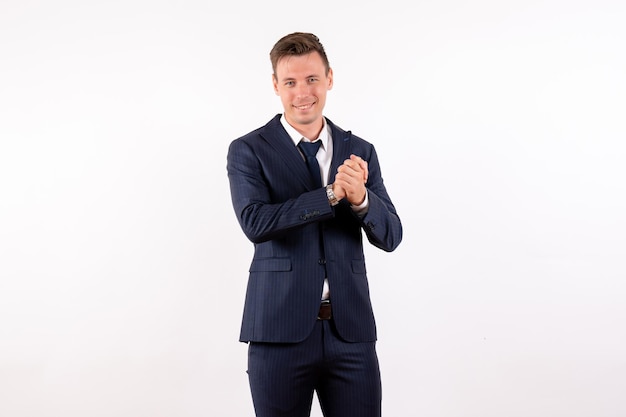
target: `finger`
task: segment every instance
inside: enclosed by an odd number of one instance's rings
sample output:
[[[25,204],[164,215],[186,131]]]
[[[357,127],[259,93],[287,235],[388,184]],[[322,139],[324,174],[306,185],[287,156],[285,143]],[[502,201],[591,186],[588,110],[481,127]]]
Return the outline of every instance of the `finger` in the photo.
[[[348,193],[355,192],[358,190],[362,190],[365,186],[362,177],[353,173],[340,172],[336,175],[335,180],[336,183],[341,185]]]
[[[347,167],[357,172],[362,173],[363,171],[362,165],[357,161],[351,159],[347,159],[343,162],[342,166]]]
[[[354,179],[356,181],[363,182],[364,174],[360,169],[355,170],[353,166],[345,165],[343,165],[338,168],[338,174],[343,174],[349,177]]]
[[[335,183],[336,183],[342,187],[347,192],[353,190],[359,182],[359,180],[347,174],[343,173],[338,173],[335,178]]]
[[[360,168],[363,172],[364,174],[363,178],[365,183],[366,181],[367,183],[368,175],[368,165],[367,161],[366,161],[359,156],[352,154],[351,153],[350,159],[358,163]]]

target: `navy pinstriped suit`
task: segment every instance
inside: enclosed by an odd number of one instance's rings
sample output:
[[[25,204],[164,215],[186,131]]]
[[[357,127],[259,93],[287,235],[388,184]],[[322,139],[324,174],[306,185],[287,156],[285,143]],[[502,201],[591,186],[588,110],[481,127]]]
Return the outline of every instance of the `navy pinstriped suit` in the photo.
[[[370,298],[363,249],[363,230],[370,243],[385,251],[395,250],[402,238],[401,222],[384,186],[376,153],[373,145],[347,131],[342,130],[327,119],[333,142],[333,154],[328,184],[332,183],[338,167],[354,153],[368,162],[369,177],[366,185],[369,201],[368,213],[360,220],[344,199],[334,207],[330,205],[324,188],[315,188],[302,156],[281,124],[278,114],[264,126],[232,142],[228,152],[227,167],[234,210],[245,235],[254,243],[254,254],[250,269],[240,337],[245,342],[296,343],[308,339],[316,326],[324,278],[328,277],[332,303],[333,329],[344,342],[375,342],[376,328]]]

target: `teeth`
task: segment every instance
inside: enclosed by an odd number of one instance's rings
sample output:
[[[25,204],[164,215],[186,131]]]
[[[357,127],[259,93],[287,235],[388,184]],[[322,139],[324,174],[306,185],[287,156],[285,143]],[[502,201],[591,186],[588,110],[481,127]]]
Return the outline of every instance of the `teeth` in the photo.
[[[302,110],[307,109],[311,107],[312,107],[313,104],[307,104],[309,105],[297,106],[293,106],[296,107],[298,109]]]

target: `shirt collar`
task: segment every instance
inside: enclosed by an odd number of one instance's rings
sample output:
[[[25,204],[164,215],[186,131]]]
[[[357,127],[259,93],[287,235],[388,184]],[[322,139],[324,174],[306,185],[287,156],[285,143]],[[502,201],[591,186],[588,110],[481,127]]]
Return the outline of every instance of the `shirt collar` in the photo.
[[[309,138],[305,138],[292,126],[287,122],[285,117],[283,113],[280,119],[282,125],[296,146],[302,140],[314,142],[318,139],[322,142],[322,148],[327,151],[328,147],[328,142],[330,137],[328,124],[325,118],[323,116],[323,126],[318,137],[310,141]]]

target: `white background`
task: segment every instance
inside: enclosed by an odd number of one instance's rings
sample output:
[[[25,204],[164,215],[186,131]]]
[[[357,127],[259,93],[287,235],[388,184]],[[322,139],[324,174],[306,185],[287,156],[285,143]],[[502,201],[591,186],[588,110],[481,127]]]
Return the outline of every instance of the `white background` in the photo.
[[[322,39],[335,72],[335,88],[329,93],[326,115],[339,125],[372,142],[378,150],[386,183],[404,224],[404,242],[391,255],[368,247],[366,254],[373,301],[377,316],[385,416],[472,417],[619,417],[626,415],[626,260],[626,53],[626,7],[622,1],[513,1],[256,2],[248,5],[235,2],[118,0],[108,2],[20,0],[0,0],[0,411],[2,417],[118,417],[253,416],[246,375],[246,346],[237,341],[252,244],[243,237],[231,207],[225,167],[229,142],[266,122],[282,108],[271,87],[269,51],[278,38],[293,31],[312,31]]]

